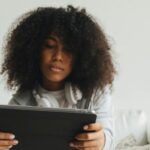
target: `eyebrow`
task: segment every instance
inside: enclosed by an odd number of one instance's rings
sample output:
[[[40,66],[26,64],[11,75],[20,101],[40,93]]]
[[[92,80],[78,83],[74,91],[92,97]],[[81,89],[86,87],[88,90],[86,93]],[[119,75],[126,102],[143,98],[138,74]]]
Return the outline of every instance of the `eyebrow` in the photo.
[[[56,42],[57,42],[56,38],[52,36],[48,36],[47,40],[51,40],[50,39],[55,41]]]

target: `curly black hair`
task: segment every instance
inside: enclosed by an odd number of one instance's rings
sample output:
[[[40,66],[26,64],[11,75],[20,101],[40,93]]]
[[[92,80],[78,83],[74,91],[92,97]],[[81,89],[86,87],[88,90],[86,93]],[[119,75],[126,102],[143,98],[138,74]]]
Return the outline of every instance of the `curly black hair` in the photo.
[[[29,12],[21,16],[21,20],[17,23],[15,28],[12,28],[10,33],[8,35],[7,42],[4,48],[5,53],[4,57],[4,61],[2,65],[2,69],[0,73],[7,75],[7,81],[8,89],[13,89],[17,87],[18,91],[23,91],[35,88],[41,80],[42,74],[40,68],[40,56],[42,48],[44,42],[50,34],[55,34],[61,39],[66,50],[72,53],[75,57],[75,64],[72,71],[67,80],[80,89],[85,97],[90,97],[94,89],[100,88],[102,92],[103,92],[106,85],[112,85],[116,71],[113,63],[111,53],[111,49],[107,39],[102,29],[91,15],[87,14],[86,10],[84,8],[80,9],[70,5],[65,8],[59,7],[60,8],[52,7],[40,7]]]

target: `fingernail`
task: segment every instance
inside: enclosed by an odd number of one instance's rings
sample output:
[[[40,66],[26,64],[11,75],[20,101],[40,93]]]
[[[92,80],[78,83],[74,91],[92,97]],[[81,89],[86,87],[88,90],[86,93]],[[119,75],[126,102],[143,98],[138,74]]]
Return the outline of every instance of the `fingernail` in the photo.
[[[70,143],[70,146],[74,146],[74,144],[72,143]]]
[[[14,144],[18,144],[18,141],[16,140],[13,141]]]
[[[9,136],[11,138],[9,139],[14,139],[15,138],[15,134],[14,136],[13,134]]]
[[[84,127],[85,130],[89,128],[88,127],[87,125],[85,126]]]
[[[9,148],[13,147],[12,146],[12,145],[8,147]]]

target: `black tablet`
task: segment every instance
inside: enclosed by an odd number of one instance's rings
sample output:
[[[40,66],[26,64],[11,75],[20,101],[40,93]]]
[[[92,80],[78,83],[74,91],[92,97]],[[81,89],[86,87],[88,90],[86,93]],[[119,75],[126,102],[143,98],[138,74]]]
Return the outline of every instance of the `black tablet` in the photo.
[[[15,134],[17,140],[19,140],[19,144],[13,147],[12,150],[69,150],[71,149],[69,145],[69,144],[74,138],[78,133],[84,132],[83,130],[83,126],[90,123],[94,123],[96,120],[96,114],[88,111],[87,110],[75,109],[71,109],[49,108],[45,108],[34,106],[16,106],[4,105],[0,105],[0,132],[9,132]]]

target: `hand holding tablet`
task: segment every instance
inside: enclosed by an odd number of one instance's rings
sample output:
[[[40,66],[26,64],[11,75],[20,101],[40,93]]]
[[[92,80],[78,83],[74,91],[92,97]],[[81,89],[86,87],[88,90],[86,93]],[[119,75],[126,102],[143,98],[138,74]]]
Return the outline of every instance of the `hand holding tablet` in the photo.
[[[96,114],[93,113],[86,110],[82,110],[78,109],[77,110],[71,109],[60,109],[35,107],[15,106],[0,106],[0,131],[3,132],[8,133],[12,133],[15,135],[15,139],[19,141],[19,143],[11,148],[11,149],[16,150],[32,150],[34,149],[39,150],[43,149],[44,150],[51,148],[51,149],[60,150],[69,150],[70,148],[69,144],[73,141],[76,135],[80,133],[84,133],[83,126],[87,125],[91,123],[94,123],[96,119]],[[14,141],[8,138],[7,138],[7,140]]]

